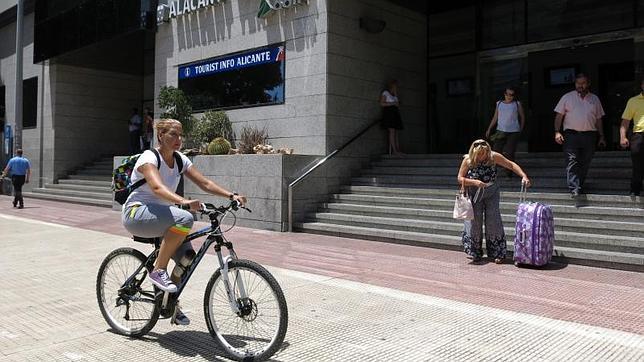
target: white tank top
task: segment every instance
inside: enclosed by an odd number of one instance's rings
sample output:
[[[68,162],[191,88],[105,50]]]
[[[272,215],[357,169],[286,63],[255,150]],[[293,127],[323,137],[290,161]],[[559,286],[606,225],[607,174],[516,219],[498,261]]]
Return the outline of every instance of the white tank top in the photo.
[[[520,104],[518,101],[509,103],[505,103],[500,100],[497,104],[498,113],[497,126],[497,130],[505,132],[520,132],[521,130],[519,120],[518,108]]]

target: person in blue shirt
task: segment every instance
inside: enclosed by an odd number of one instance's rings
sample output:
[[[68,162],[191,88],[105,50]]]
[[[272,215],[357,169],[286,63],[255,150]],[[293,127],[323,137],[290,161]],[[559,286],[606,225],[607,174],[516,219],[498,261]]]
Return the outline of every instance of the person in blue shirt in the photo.
[[[22,195],[22,187],[25,183],[29,183],[30,175],[30,163],[28,159],[23,156],[23,149],[16,149],[16,156],[10,159],[1,176],[11,175],[12,182],[14,190],[14,194],[13,207],[24,208],[24,201]]]

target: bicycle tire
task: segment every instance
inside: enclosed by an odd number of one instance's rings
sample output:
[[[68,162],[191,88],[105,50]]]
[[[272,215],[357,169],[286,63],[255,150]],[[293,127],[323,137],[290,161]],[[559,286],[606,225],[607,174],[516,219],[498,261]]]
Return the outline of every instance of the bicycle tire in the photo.
[[[160,311],[156,303],[127,301],[122,305],[117,305],[124,302],[118,294],[118,290],[128,277],[133,274],[140,265],[146,262],[147,258],[144,254],[133,248],[126,247],[114,250],[107,255],[100,266],[97,277],[96,285],[97,301],[102,315],[111,328],[119,334],[134,337],[140,337],[146,334],[154,327],[158,320]],[[147,278],[147,271],[144,267],[136,278],[139,283],[138,287],[133,287],[133,292],[136,291],[140,296],[142,291],[154,300],[154,287]],[[111,266],[122,267],[115,275],[109,275]],[[132,320],[139,321],[141,326],[125,325]],[[114,307],[110,308],[108,304],[108,296],[110,301],[114,298]],[[145,305],[149,311],[140,311]],[[119,318],[123,318],[125,322],[119,322]],[[136,318],[129,318],[130,313]],[[129,302],[133,305],[125,307]],[[136,303],[138,309],[133,308]]]
[[[283,343],[286,333],[288,322],[288,313],[286,301],[281,288],[273,276],[263,266],[248,260],[234,260],[228,263],[230,284],[235,286],[234,291],[237,300],[239,302],[236,278],[241,278],[245,283],[252,310],[246,317],[234,314],[229,304],[221,276],[221,269],[217,270],[212,276],[207,286],[204,297],[204,312],[207,325],[210,333],[221,348],[228,356],[235,360],[254,361],[264,361],[276,353]],[[273,305],[262,306],[260,311],[258,304],[270,303],[262,300],[265,293],[269,290],[274,299],[274,306],[277,310],[277,322],[274,331],[269,331],[272,335],[267,345],[250,351],[247,346],[262,340],[254,335],[242,336],[238,334],[228,335],[221,324],[217,325],[217,319],[226,316],[225,320],[233,319],[235,325],[240,326],[240,320],[247,323],[241,323],[241,328],[247,331],[252,331],[248,326],[250,317],[255,321],[260,315],[268,317]],[[214,296],[226,298],[221,305],[215,314]],[[267,285],[260,291],[253,283],[262,281]],[[242,270],[252,275],[247,276],[241,275]],[[243,344],[245,350],[235,345]],[[263,326],[269,326],[265,321]],[[224,294],[219,290],[221,286]],[[234,274],[237,270],[240,274]]]

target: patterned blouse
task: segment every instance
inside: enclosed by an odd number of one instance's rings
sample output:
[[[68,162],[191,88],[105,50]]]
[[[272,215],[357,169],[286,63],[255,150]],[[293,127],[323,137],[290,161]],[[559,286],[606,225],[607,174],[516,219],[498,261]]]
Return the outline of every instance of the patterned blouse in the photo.
[[[479,165],[475,167],[468,169],[466,176],[467,178],[472,179],[479,180],[485,183],[491,183],[495,182],[497,174],[497,170],[496,166]]]

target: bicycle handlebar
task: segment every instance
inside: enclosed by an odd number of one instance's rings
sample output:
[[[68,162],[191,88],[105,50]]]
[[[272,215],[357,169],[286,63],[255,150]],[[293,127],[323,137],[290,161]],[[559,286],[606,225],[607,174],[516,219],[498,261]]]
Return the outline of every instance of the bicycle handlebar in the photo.
[[[227,212],[231,210],[236,211],[239,209],[243,209],[249,212],[253,211],[243,205],[237,200],[232,200],[229,205],[225,206],[220,206],[218,207],[213,204],[209,203],[200,203],[200,210],[197,210],[203,214],[210,214],[214,212],[219,213]],[[183,210],[190,210],[189,205],[185,204],[176,204],[176,206]]]

